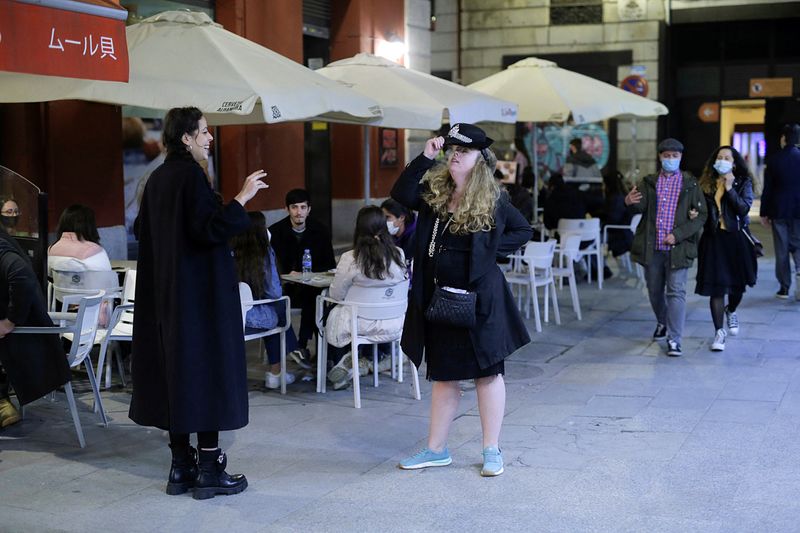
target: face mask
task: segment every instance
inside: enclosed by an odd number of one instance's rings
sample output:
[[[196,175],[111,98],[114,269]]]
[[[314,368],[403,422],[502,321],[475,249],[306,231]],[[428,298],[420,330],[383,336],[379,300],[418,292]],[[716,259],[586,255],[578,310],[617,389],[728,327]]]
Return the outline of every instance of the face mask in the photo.
[[[725,160],[716,160],[713,166],[717,173],[721,175],[727,174],[731,171],[733,167],[733,163],[729,161]]]
[[[679,168],[681,158],[663,158],[661,162],[663,170],[669,173],[676,172]]]
[[[12,216],[0,215],[0,222],[3,226],[11,228],[17,226],[18,216]]]
[[[387,229],[390,235],[394,236],[398,233],[400,228],[395,226],[391,221],[387,220],[386,222],[387,226]]]

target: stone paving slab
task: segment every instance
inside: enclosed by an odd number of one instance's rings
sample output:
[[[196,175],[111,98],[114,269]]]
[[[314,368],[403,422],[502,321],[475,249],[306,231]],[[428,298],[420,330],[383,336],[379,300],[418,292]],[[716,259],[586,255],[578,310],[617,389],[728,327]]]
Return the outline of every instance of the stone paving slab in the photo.
[[[559,294],[563,325],[546,324],[539,334],[528,320],[534,343],[508,358],[506,416],[502,440],[507,473],[493,480],[479,477],[481,436],[474,384],[462,382],[462,400],[448,440],[454,463],[446,468],[407,472],[396,469],[396,462],[425,444],[431,388],[421,368],[423,401],[412,399],[409,368],[401,385],[382,375],[379,389],[362,377],[362,410],[353,409],[350,389],[317,394],[311,381],[292,384],[287,395],[263,390],[257,344],[249,345],[250,424],[240,431],[223,433],[220,442],[229,454],[229,472],[246,472],[251,486],[241,495],[197,502],[188,495],[169,497],[163,493],[170,460],[164,431],[136,426],[127,417],[129,391],[119,387],[102,393],[111,421],[107,429],[97,424],[85,383],[77,383],[88,448],[78,449],[63,394],[29,405],[24,422],[0,431],[0,531],[232,531],[417,531],[680,532],[797,531],[800,499],[800,302],[775,300],[771,261],[760,259],[761,281],[746,294],[740,311],[741,335],[729,337],[725,352],[708,351],[713,332],[706,299],[689,294],[683,358],[667,358],[662,344],[649,340],[655,323],[643,289],[626,273],[615,275],[600,292],[595,285],[579,285],[584,320],[578,322],[570,306],[568,288]]]

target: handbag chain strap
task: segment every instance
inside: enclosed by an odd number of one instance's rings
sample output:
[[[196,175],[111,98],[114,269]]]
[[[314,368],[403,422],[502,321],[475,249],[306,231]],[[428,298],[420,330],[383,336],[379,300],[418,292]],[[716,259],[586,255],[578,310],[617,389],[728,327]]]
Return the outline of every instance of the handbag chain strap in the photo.
[[[429,243],[428,254],[429,258],[434,258],[434,264],[433,268],[434,272],[434,284],[438,286],[438,278],[436,275],[436,269],[438,265],[438,254],[436,254],[436,239],[438,234],[440,219],[441,218],[437,215],[434,225],[430,245]],[[447,220],[439,240],[442,240],[446,231],[452,220],[452,216]],[[440,243],[439,248],[440,253],[442,247]]]

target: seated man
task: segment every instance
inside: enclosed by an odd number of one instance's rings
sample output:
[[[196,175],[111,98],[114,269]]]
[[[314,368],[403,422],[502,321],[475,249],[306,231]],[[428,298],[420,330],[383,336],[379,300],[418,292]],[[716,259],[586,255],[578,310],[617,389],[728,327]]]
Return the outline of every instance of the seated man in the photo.
[[[288,216],[270,226],[271,244],[277,256],[279,274],[302,272],[302,258],[305,250],[309,249],[312,259],[312,271],[321,272],[335,268],[336,266],[330,233],[322,224],[309,217],[311,209],[309,193],[303,189],[293,189],[287,193],[285,201]],[[306,366],[310,357],[306,346],[314,333],[316,297],[322,289],[294,283],[286,285],[284,293],[290,297],[293,307],[301,308],[301,320],[298,338],[298,350],[291,353],[293,358],[301,354],[303,360],[296,362],[302,366]]]
[[[0,228],[0,427],[5,427],[19,421],[19,413],[10,401],[8,391],[10,381],[22,405],[28,403],[52,391],[70,380],[70,369],[58,335],[10,335],[16,326],[54,326],[46,311],[46,305],[41,288],[26,254],[8,233]]]

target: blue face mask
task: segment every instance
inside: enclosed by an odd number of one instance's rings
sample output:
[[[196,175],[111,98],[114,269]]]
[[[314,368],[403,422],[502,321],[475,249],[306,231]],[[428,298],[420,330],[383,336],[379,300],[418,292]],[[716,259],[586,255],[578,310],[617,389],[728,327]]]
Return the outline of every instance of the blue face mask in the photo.
[[[673,173],[679,169],[681,158],[665,158],[661,160],[661,163],[663,170],[669,173]]]
[[[733,163],[729,161],[720,159],[715,161],[713,167],[717,172],[718,174],[723,175],[727,174],[731,171],[733,167]]]

